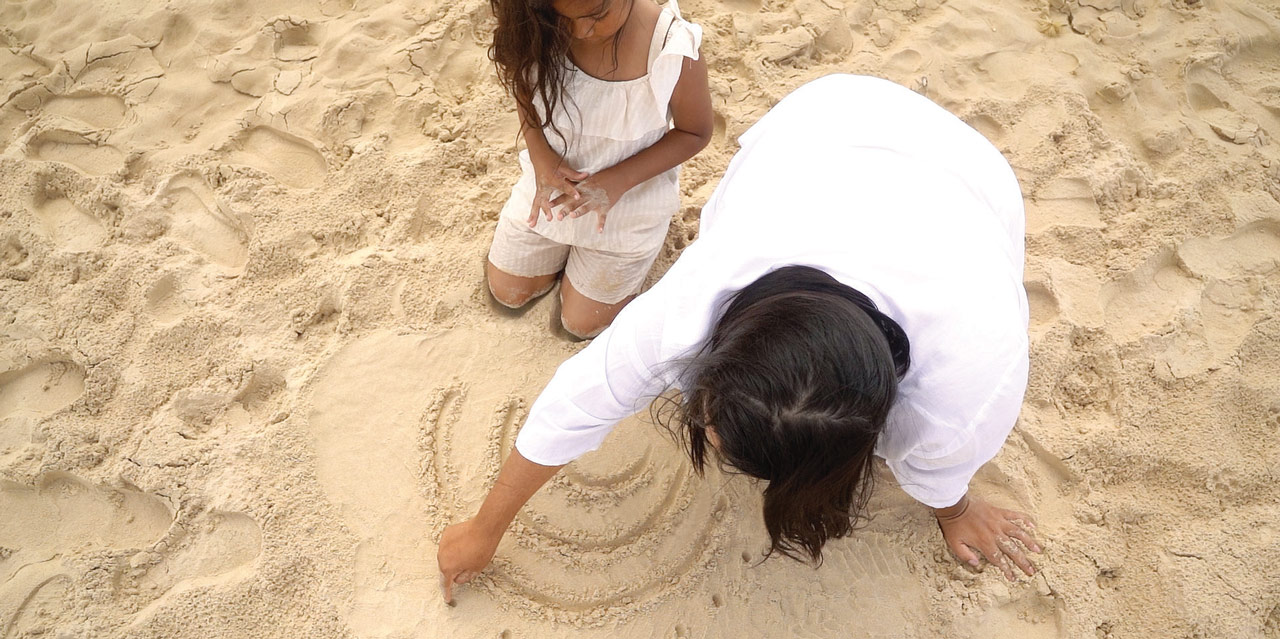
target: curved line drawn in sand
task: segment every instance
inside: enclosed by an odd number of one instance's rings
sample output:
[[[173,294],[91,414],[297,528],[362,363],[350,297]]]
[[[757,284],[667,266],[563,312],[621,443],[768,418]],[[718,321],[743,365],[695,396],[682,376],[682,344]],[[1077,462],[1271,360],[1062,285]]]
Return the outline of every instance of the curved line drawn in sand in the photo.
[[[108,237],[107,229],[101,220],[80,208],[64,196],[60,194],[50,197],[39,197],[33,204],[33,211],[44,234],[62,250],[69,252],[82,252],[89,251],[101,246]]]
[[[40,160],[66,163],[90,175],[106,175],[123,167],[124,153],[113,146],[92,140],[80,133],[59,129],[50,129],[37,134],[27,142],[27,150],[31,157]]]
[[[243,164],[262,171],[285,185],[300,188],[311,188],[319,185],[323,180],[327,171],[327,162],[314,145],[304,139],[268,126],[258,126],[247,130],[236,137],[231,146],[231,152],[228,159],[231,163]]]
[[[434,337],[380,333],[341,349],[316,375],[309,425],[316,438],[320,482],[350,528],[361,538],[355,577],[355,604],[347,619],[358,634],[412,631],[420,622],[421,602],[439,597],[432,541],[444,526],[472,514],[492,482],[527,413],[522,397],[535,395],[564,354],[533,350],[520,338],[482,329],[456,329]],[[722,550],[728,502],[709,483],[695,479],[678,451],[662,440],[653,426],[632,421],[622,423],[602,449],[572,464],[519,514],[491,569],[475,583],[489,598],[536,616],[555,615],[571,623],[594,623],[629,615],[694,583]]]
[[[234,269],[242,269],[248,258],[248,232],[238,218],[218,200],[199,178],[187,176],[178,176],[169,181],[163,190],[163,194],[169,201],[168,207],[175,217],[170,229],[187,244],[219,265]]]

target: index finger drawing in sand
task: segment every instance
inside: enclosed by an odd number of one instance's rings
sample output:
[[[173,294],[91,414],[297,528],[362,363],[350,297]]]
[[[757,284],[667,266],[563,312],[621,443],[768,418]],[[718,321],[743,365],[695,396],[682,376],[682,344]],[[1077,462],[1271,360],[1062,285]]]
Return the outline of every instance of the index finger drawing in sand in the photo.
[[[702,213],[700,235],[656,285],[631,303],[595,341],[560,367],[535,404],[495,484],[474,518],[444,530],[437,555],[446,596],[489,564],[509,523],[527,500],[564,465],[601,445],[615,423],[673,388],[681,399],[655,405],[658,416],[684,444],[696,471],[713,462],[762,481],[770,553],[819,562],[826,542],[849,535],[865,513],[873,482],[874,456],[882,457],[905,492],[933,509],[947,545],[962,561],[977,567],[982,556],[1012,580],[1015,568],[1034,573],[1025,551],[1039,552],[1028,517],[967,494],[971,477],[998,452],[1018,416],[1028,376],[1028,304],[1022,284],[1024,215],[1020,189],[1006,160],[981,135],[927,99],[883,79],[838,75],[811,82],[784,99],[740,138],[741,147]],[[788,224],[771,223],[784,210]]]
[[[522,174],[503,209],[488,256],[486,275],[494,300],[515,309],[548,292],[560,279],[561,323],[568,332],[583,339],[598,334],[638,292],[663,243],[670,220],[679,207],[678,166],[704,148],[712,137],[713,119],[705,62],[700,57],[701,28],[682,19],[675,0],[661,8],[651,0],[492,0],[497,23],[491,53],[504,85],[516,100],[526,150],[519,155]]]

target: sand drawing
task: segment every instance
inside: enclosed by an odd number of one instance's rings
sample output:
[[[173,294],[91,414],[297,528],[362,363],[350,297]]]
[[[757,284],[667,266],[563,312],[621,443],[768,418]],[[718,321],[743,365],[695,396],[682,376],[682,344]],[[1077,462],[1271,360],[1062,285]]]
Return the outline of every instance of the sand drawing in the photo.
[[[382,590],[397,582],[404,596],[438,597],[435,575],[431,571],[431,542],[443,526],[470,515],[512,446],[516,430],[527,414],[526,401],[547,369],[529,366],[514,369],[492,361],[486,351],[519,343],[499,333],[457,330],[436,336],[378,335],[334,356],[314,388],[315,410],[309,421],[317,437],[322,481],[353,529],[366,531],[366,544],[403,559],[417,554],[414,571],[379,577]],[[727,499],[694,477],[675,449],[648,424],[625,421],[603,449],[574,464],[518,518],[512,539],[500,552],[500,567],[476,585],[502,606],[516,606],[536,616],[551,614],[585,623],[631,615],[669,596],[705,570],[723,546]],[[356,598],[383,610],[377,621],[385,626],[402,600],[391,593],[361,592],[362,575],[356,574]],[[469,382],[465,379],[510,381],[524,392],[513,396],[493,382]],[[350,402],[360,396],[382,407],[370,414],[368,404]],[[406,618],[397,621],[411,628],[418,620]],[[505,372],[499,379],[490,371],[497,365]],[[364,429],[376,429],[378,436],[364,435]]]

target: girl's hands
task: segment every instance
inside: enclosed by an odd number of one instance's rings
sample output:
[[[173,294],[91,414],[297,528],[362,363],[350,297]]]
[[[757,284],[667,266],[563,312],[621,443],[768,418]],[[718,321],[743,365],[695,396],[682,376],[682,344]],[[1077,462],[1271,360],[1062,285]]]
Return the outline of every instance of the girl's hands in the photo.
[[[563,206],[556,219],[577,218],[590,213],[597,214],[597,233],[603,232],[608,212],[627,189],[615,180],[611,179],[607,171],[584,178],[576,184],[578,196],[571,198],[567,194],[562,195],[551,202],[552,207]]]
[[[948,548],[961,560],[976,568],[980,565],[979,551],[991,565],[998,566],[1008,580],[1014,580],[1014,574],[1010,567],[1011,562],[1029,576],[1034,574],[1035,568],[1023,551],[1023,547],[1038,554],[1041,550],[1032,535],[1034,525],[1026,514],[996,507],[983,500],[966,496],[954,506],[934,511]]]
[[[569,168],[561,161],[553,165],[541,166],[534,164],[536,191],[528,221],[530,227],[536,226],[539,215],[544,215],[549,222],[553,219],[552,208],[564,199],[576,200],[580,199],[580,192],[575,183],[588,178],[589,174]],[[556,198],[556,202],[552,202],[551,196],[558,190],[562,195]]]
[[[491,561],[495,553],[502,535],[494,535],[477,525],[474,518],[466,521],[446,527],[441,535],[437,555],[438,566],[441,573],[441,585],[446,603],[452,605],[453,601],[452,591],[455,584],[467,583],[480,573]]]

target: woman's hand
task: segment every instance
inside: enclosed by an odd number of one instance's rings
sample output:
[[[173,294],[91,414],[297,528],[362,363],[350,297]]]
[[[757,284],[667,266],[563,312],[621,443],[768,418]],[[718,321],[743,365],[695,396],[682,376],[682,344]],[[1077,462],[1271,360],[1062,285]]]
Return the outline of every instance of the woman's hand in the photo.
[[[597,233],[603,232],[608,212],[628,189],[611,173],[607,171],[588,176],[576,184],[578,196],[571,198],[567,193],[552,201],[551,206],[563,206],[556,219],[577,218],[594,212],[597,216]]]
[[[966,496],[954,506],[935,510],[935,514],[948,547],[961,560],[976,568],[980,565],[979,552],[992,564],[1000,568],[1008,580],[1015,578],[1009,564],[1014,564],[1029,576],[1034,574],[1035,568],[1023,551],[1023,547],[1038,554],[1041,550],[1031,533],[1035,526],[1026,514],[996,507],[983,500]]]
[[[464,522],[446,527],[440,537],[437,558],[445,602],[452,604],[452,591],[455,584],[468,582],[481,572],[491,561],[502,537],[519,510],[541,486],[545,484],[563,465],[545,466],[526,460],[517,448],[504,462],[493,487],[489,492],[475,517]]]
[[[582,195],[575,183],[588,178],[589,174],[571,169],[558,159],[555,163],[534,163],[536,190],[528,220],[529,227],[536,226],[540,214],[549,221],[553,219],[552,209],[564,201],[578,201]],[[552,202],[552,196],[557,192],[562,194]]]
[[[495,535],[478,526],[474,518],[466,521],[446,527],[441,535],[437,556],[444,598],[447,604],[453,604],[452,590],[454,585],[469,582],[489,564],[495,553],[502,534]]]

